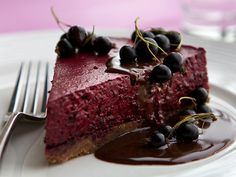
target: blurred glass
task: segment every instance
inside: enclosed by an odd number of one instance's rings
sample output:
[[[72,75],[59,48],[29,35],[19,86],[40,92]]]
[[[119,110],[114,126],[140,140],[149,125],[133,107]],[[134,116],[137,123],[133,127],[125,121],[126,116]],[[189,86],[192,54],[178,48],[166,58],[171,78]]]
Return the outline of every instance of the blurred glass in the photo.
[[[236,0],[181,0],[182,5],[183,19],[183,23],[182,27],[184,32],[191,34],[203,36],[210,38],[218,39],[222,39],[230,41],[231,40],[235,40],[236,34]]]

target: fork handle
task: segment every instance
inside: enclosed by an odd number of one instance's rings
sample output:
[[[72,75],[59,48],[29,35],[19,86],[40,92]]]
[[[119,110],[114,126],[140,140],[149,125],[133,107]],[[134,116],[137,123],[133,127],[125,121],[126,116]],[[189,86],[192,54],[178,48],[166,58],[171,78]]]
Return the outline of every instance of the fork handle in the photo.
[[[4,126],[0,135],[0,160],[2,159],[4,151],[5,148],[10,136],[12,133],[14,127],[17,121],[21,116],[21,113],[12,113],[9,117],[8,121],[4,124]]]

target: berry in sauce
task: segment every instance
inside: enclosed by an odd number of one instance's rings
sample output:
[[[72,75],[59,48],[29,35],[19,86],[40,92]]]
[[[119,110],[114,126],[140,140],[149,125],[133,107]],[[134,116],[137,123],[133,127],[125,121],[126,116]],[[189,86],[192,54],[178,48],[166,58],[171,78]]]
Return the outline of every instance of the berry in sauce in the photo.
[[[188,122],[181,124],[175,131],[175,133],[177,141],[186,142],[190,142],[194,140],[198,139],[199,133],[198,128],[195,124]]]
[[[170,134],[172,130],[172,127],[169,125],[162,125],[159,129],[159,131],[163,134],[164,134],[165,137],[168,137]]]
[[[165,140],[165,136],[161,133],[157,131],[155,131],[152,135],[150,140],[150,144],[155,147],[158,148],[166,144]]]

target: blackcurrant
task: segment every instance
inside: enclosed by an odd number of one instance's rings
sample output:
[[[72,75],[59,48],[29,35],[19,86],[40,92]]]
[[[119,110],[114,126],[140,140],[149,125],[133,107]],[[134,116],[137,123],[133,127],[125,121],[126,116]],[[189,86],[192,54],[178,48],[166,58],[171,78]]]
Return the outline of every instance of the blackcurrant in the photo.
[[[170,42],[171,45],[171,49],[176,49],[180,47],[181,41],[182,40],[181,35],[179,32],[174,31],[170,31],[165,34],[168,38]]]
[[[165,65],[161,64],[156,66],[155,66],[151,72],[150,75],[150,81],[154,83],[164,83],[170,80],[172,76],[171,70]]]
[[[181,111],[180,115],[195,115],[197,113],[192,109],[188,109]]]
[[[136,34],[136,30],[134,30],[131,36],[132,43],[133,41],[134,43],[137,35]],[[142,35],[143,31],[144,30],[139,30]]]
[[[160,48],[166,52],[168,52],[170,49],[170,42],[168,38],[164,35],[163,34],[159,34],[155,36],[154,39],[157,43]],[[160,52],[162,51],[160,50],[159,50]]]
[[[68,32],[67,36],[68,34],[68,39],[71,43],[74,46],[79,48],[82,44],[86,38],[87,37],[87,33],[85,29],[83,27],[77,26],[73,26],[69,28]]]
[[[145,37],[154,38],[155,36],[152,32],[148,31],[144,31],[143,33],[142,31],[142,36]]]
[[[135,60],[137,56],[136,57],[136,52],[134,48],[130,46],[126,45],[122,47],[119,52],[120,57],[121,61],[121,63],[127,63],[135,61]]]
[[[159,27],[157,28],[151,28],[151,30],[150,31],[155,35],[161,34],[165,34],[166,32],[163,28]]]
[[[96,52],[100,55],[105,55],[109,53],[109,52],[112,48],[112,43],[108,37],[104,37],[100,36],[98,37],[96,37],[94,41],[94,47],[93,45],[95,52]]]
[[[158,53],[158,49],[157,44],[155,40],[151,38],[145,37],[144,39],[147,41],[152,43],[153,44],[148,44],[142,40],[141,39],[137,41],[137,43],[135,45],[135,50],[137,55],[137,59],[140,61],[148,61],[152,60],[153,56],[154,57],[151,53],[151,52],[156,56]],[[156,45],[153,45],[154,44]]]
[[[198,139],[199,133],[198,128],[195,124],[188,122],[181,124],[175,131],[176,138],[178,141],[185,142],[190,142],[194,140]]]
[[[178,72],[183,70],[183,58],[181,54],[176,52],[171,52],[169,55],[164,58],[163,63],[164,64],[169,67],[172,72],[173,73]]]
[[[67,57],[72,56],[75,54],[75,49],[71,43],[65,38],[62,39],[57,43],[55,51],[57,53],[59,57],[63,58]]]
[[[208,105],[204,104],[202,105],[198,105],[197,108],[197,112],[200,113],[212,113],[212,110]]]
[[[90,52],[93,51],[93,43],[95,39],[96,38],[94,34],[90,33],[89,32],[86,38],[80,48],[80,51],[86,52]]]
[[[64,39],[64,38],[68,39],[68,34],[67,33],[63,33],[65,34],[61,35],[60,39]]]
[[[172,127],[169,125],[162,125],[161,127],[160,125],[159,131],[163,134],[164,134],[165,137],[168,137],[170,134],[172,130]]]
[[[165,140],[165,136],[161,133],[157,131],[155,131],[152,135],[150,140],[150,144],[153,146],[154,146],[158,148],[166,144]]]
[[[204,104],[208,99],[208,92],[205,88],[201,87],[200,87],[196,89],[192,92],[192,97],[196,99],[197,104],[200,105]]]

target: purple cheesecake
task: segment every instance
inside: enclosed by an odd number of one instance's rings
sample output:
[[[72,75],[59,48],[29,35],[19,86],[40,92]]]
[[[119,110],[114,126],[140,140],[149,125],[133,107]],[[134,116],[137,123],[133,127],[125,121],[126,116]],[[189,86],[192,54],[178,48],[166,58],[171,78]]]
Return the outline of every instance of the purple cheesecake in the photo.
[[[106,143],[125,133],[146,125],[146,121],[144,118],[144,110],[139,107],[137,96],[139,85],[132,85],[129,76],[122,74],[105,72],[107,68],[106,64],[109,59],[118,55],[120,47],[131,42],[125,38],[111,38],[112,42],[116,44],[116,48],[112,49],[108,55],[104,56],[98,56],[92,53],[82,53],[70,58],[62,59],[58,58],[55,67],[53,80],[47,107],[47,116],[45,141],[46,147],[46,157],[49,163],[60,163],[75,157],[95,152],[100,147]],[[176,112],[182,109],[178,101],[180,97],[189,95],[194,90],[199,87],[203,87],[209,89],[207,72],[205,51],[204,49],[186,45],[182,45],[179,52],[181,53],[184,59],[184,63],[185,73],[175,73],[170,81],[164,84],[161,89],[155,92],[153,105],[156,122],[165,122]]]

